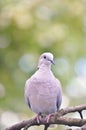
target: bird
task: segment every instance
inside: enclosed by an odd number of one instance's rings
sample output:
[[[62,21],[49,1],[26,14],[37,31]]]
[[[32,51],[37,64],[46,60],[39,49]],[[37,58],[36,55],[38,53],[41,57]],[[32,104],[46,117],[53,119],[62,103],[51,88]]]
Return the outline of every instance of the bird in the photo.
[[[62,89],[60,81],[55,77],[51,69],[51,65],[54,64],[54,59],[53,61],[54,57],[53,54],[50,52],[44,52],[44,53],[40,55],[38,63],[38,68],[36,72],[28,79],[27,80],[25,84],[25,98],[26,102],[31,110],[35,113],[37,114],[37,118],[36,116],[37,122],[40,122],[40,114],[42,114],[46,115],[47,119],[48,122],[50,117],[49,114],[50,116],[53,112],[54,113],[59,110],[62,102]]]

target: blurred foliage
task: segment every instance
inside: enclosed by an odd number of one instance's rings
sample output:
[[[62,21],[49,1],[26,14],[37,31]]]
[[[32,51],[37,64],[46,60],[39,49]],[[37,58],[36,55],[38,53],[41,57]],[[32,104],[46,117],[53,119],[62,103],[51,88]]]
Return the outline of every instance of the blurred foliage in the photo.
[[[63,107],[66,107],[70,105],[76,105],[86,103],[85,99],[86,97],[86,0],[28,0],[0,0],[0,101],[1,129],[2,129],[13,122],[10,123],[10,118],[14,118],[13,123],[18,120],[24,119],[30,117],[33,113],[28,109],[26,104],[24,100],[24,88],[25,82],[35,71],[37,66],[37,62],[40,54],[46,51],[50,51],[54,54],[56,65],[52,67],[54,73],[60,80],[62,84],[63,92]],[[7,119],[8,121],[6,125]],[[9,121],[8,119],[9,116]],[[61,129],[63,128],[58,128]]]

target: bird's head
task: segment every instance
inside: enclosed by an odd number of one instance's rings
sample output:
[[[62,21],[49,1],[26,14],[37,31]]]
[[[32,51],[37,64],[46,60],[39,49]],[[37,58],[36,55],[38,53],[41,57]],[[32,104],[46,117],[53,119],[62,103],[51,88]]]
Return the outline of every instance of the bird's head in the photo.
[[[53,55],[53,54],[49,52],[46,52],[42,54],[41,55],[39,59],[38,68],[40,68],[42,66],[50,67],[52,63],[53,64],[54,64]]]

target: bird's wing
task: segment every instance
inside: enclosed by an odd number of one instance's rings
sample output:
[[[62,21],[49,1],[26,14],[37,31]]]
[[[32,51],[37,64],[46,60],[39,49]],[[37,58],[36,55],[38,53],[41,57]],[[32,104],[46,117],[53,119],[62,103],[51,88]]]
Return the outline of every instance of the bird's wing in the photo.
[[[31,107],[29,99],[29,92],[27,95],[27,90],[28,89],[29,85],[29,80],[27,80],[25,84],[25,96],[25,100],[29,107],[30,109]],[[26,86],[28,88],[26,90]]]
[[[58,89],[57,90],[57,102],[56,103],[57,109],[58,111],[60,107],[62,102],[62,93],[61,84],[59,80],[57,78],[56,80]]]

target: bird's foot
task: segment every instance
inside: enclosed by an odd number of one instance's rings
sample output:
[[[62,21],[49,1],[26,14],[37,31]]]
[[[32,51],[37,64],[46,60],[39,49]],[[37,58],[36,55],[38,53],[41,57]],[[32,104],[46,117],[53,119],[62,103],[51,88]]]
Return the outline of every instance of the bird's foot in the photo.
[[[41,113],[39,113],[35,118],[35,119],[39,125],[40,122],[42,117],[41,118]]]
[[[52,114],[50,114],[46,116],[45,119],[48,124],[50,119],[53,115],[54,114]]]

